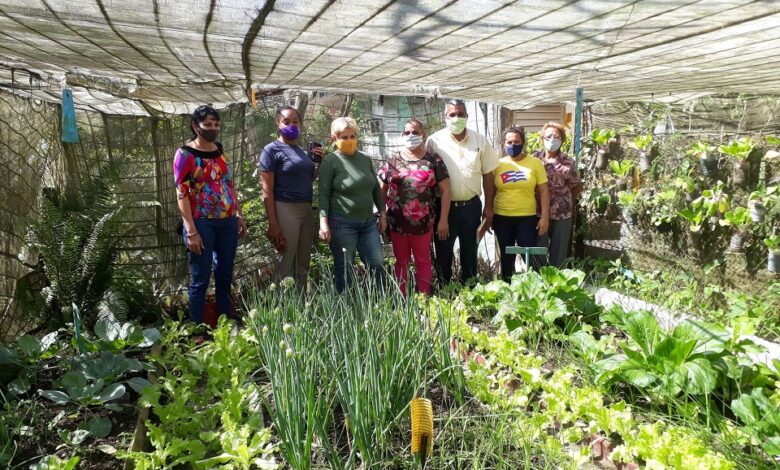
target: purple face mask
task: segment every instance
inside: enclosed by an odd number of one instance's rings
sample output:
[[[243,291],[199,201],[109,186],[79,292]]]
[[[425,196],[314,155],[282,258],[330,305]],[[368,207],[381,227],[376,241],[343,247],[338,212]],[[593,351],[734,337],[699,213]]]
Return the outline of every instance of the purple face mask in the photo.
[[[300,134],[300,130],[298,126],[294,124],[290,124],[290,125],[283,127],[279,129],[280,133],[285,139],[290,140],[297,140]]]

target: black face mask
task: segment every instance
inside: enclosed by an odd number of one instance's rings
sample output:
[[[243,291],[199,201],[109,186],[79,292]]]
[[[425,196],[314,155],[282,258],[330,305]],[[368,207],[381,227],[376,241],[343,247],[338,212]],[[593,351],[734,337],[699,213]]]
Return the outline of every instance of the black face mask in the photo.
[[[219,133],[219,129],[204,129],[198,126],[196,128],[196,133],[202,138],[206,141],[211,143],[215,142],[217,138]]]

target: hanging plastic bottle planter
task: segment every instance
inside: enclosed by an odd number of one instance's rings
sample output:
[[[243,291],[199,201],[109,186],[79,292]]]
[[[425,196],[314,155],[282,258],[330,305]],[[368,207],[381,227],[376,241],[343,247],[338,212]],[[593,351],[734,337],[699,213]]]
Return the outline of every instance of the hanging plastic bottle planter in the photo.
[[[411,444],[412,454],[420,458],[421,468],[424,468],[428,457],[431,455],[433,447],[433,410],[431,400],[424,398],[415,398],[410,402],[411,416],[412,440]]]

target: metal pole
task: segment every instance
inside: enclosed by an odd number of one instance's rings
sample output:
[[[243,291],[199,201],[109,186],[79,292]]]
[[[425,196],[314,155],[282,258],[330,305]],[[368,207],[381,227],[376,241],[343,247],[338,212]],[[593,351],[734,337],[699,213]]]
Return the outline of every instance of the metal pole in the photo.
[[[583,88],[579,86],[576,90],[575,124],[574,146],[575,162],[575,169],[578,169],[579,158],[581,146],[582,120],[583,92]]]

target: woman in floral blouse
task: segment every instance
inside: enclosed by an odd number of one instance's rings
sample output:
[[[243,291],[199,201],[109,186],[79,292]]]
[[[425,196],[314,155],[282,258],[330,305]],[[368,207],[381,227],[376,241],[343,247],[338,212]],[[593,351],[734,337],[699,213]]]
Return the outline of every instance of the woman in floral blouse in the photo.
[[[432,277],[431,242],[433,234],[435,193],[437,186],[441,196],[441,217],[435,232],[441,241],[449,237],[448,217],[451,197],[450,192],[449,177],[445,164],[439,155],[426,151],[425,141],[427,136],[422,123],[416,119],[411,119],[405,123],[402,135],[404,147],[400,153],[390,158],[379,170],[379,177],[382,183],[381,190],[386,199],[388,222],[394,255],[396,259],[395,275],[405,296],[407,291],[407,275],[413,255],[416,269],[416,287],[419,292],[430,294]]]
[[[568,254],[572,230],[572,220],[574,203],[581,188],[581,181],[573,160],[559,149],[566,138],[565,128],[561,124],[554,122],[549,122],[543,126],[540,134],[543,140],[544,150],[540,151],[535,154],[544,164],[548,179],[550,204],[550,223],[548,233],[540,237],[540,246],[549,246],[549,264],[556,267],[561,267]]]
[[[211,107],[203,105],[196,108],[191,117],[192,140],[177,150],[174,158],[173,169],[178,199],[178,206],[183,220],[184,236],[188,252],[191,275],[189,294],[191,320],[201,324],[204,319],[205,296],[213,267],[215,276],[215,296],[219,314],[231,315],[231,285],[238,238],[247,232],[234,186],[231,172],[221,144],[217,141],[220,125],[220,114]]]

